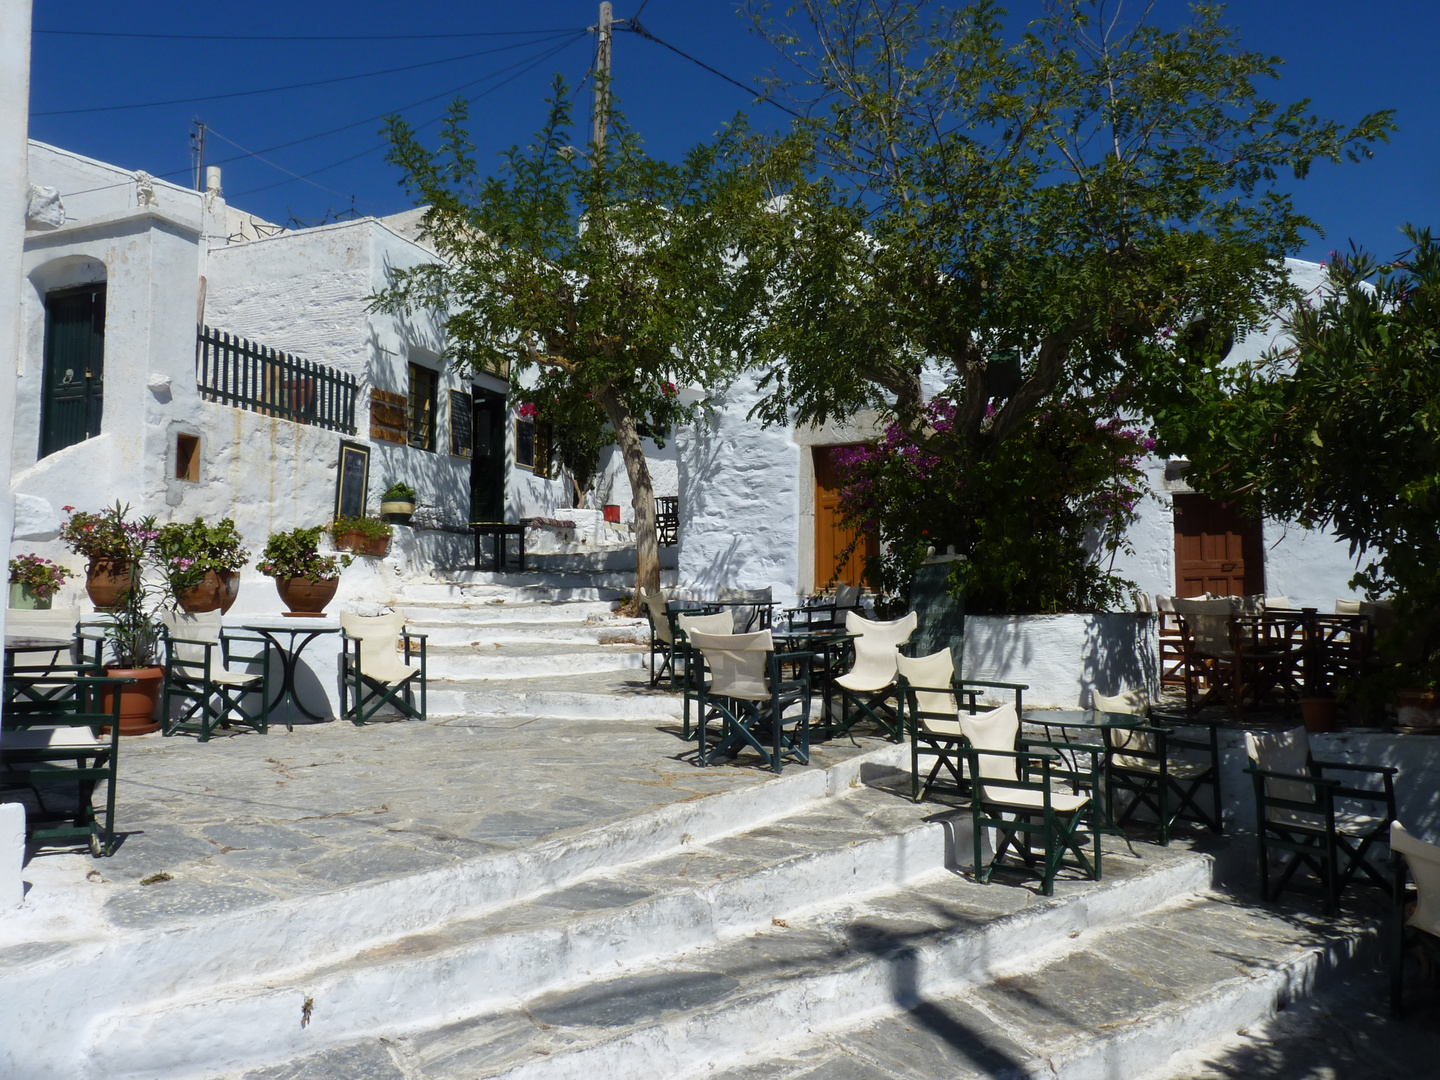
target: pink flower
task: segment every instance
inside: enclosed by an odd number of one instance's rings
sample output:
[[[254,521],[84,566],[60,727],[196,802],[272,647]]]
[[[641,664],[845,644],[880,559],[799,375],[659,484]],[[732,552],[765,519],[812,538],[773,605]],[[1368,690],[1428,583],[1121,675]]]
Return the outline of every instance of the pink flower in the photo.
[[[672,396],[678,393],[677,388],[675,383],[668,381],[664,383],[664,391],[667,396]]]
[[[518,410],[518,417],[525,419],[531,419],[535,417],[537,413],[537,406],[533,403],[528,402],[521,405]]]

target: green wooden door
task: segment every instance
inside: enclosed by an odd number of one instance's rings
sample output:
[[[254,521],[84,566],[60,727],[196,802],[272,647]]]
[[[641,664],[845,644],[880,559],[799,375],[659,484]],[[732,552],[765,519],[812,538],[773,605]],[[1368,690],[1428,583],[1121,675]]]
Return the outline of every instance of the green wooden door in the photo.
[[[47,295],[40,454],[41,458],[100,433],[103,407],[103,389],[105,286],[101,284],[59,291]]]
[[[503,395],[475,388],[472,436],[473,446],[471,484],[471,521],[503,522],[505,514],[505,496],[504,483],[505,469],[506,399]]]

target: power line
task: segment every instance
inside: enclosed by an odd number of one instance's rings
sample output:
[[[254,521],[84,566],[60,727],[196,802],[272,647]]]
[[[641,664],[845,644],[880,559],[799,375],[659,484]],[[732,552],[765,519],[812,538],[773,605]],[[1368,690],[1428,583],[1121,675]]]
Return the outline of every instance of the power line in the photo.
[[[305,174],[291,174],[292,178],[235,193],[233,197],[237,198],[247,195],[267,190],[290,183],[296,178],[334,194],[340,194],[313,182],[309,177],[325,172],[383,149],[385,145],[382,143]],[[565,49],[585,35],[586,31],[581,31],[559,45],[536,57],[530,62],[507,78],[499,82],[476,95],[470,100],[477,100],[499,89]],[[422,130],[433,125],[443,119],[444,113],[417,126],[417,130]],[[491,78],[509,69],[502,69],[485,78]],[[282,171],[290,172],[282,168]]]
[[[656,36],[638,22],[638,15],[631,18],[622,29],[635,33],[666,48],[707,71],[798,119],[806,119],[803,115],[768,96],[755,94],[754,88],[747,85]]]
[[[157,40],[265,42],[378,41],[413,40],[449,40],[461,38],[476,38],[570,33],[582,28],[569,27],[548,29],[430,34],[337,35],[268,35],[141,33],[80,30],[58,30],[36,29],[31,32],[36,35],[67,36]]]
[[[253,90],[129,104],[37,112],[30,114],[35,117],[111,112],[243,97],[344,82],[452,63],[541,43],[548,39],[535,39],[462,55],[345,76]],[[559,35],[551,35],[550,40]]]

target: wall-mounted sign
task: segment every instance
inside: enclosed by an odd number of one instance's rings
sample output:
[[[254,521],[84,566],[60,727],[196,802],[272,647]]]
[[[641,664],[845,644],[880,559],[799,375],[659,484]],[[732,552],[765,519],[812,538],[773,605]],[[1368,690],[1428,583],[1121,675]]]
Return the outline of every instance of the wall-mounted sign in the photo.
[[[337,474],[337,488],[335,517],[363,517],[365,513],[368,487],[368,474],[370,450],[367,446],[341,441]]]

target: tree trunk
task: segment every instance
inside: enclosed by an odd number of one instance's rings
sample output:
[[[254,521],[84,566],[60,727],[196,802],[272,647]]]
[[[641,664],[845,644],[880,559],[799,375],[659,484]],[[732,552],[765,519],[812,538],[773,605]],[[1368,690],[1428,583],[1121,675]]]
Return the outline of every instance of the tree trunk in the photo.
[[[625,464],[632,492],[637,560],[636,589],[654,593],[660,590],[660,572],[655,505],[651,475],[644,455],[642,441],[628,407],[615,388],[608,388],[595,394],[614,430]]]

